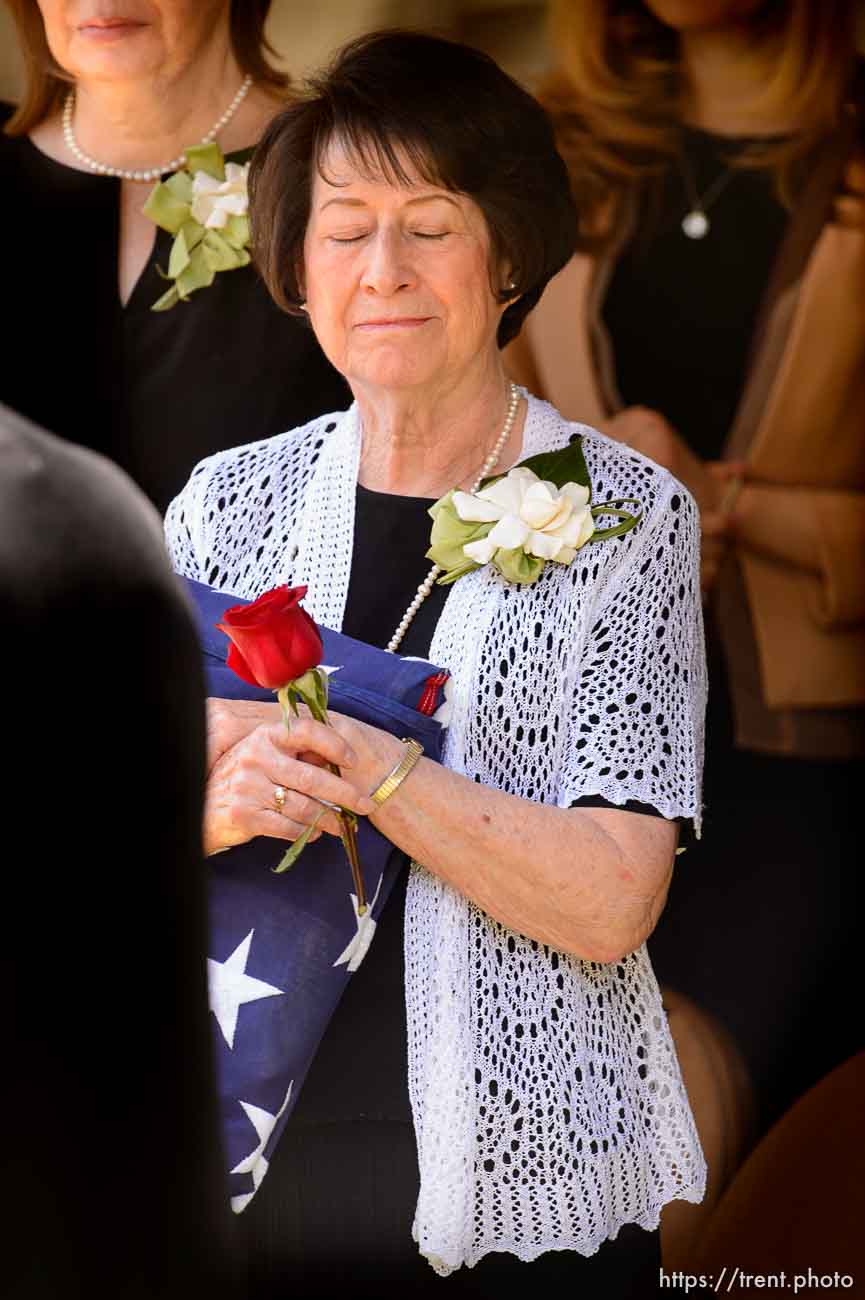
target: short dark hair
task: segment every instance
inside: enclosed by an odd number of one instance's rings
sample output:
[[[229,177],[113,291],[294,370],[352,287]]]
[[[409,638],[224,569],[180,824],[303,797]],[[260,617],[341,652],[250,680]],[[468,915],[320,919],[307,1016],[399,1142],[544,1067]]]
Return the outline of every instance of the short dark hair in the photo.
[[[273,119],[254,154],[249,177],[252,233],[255,261],[276,303],[288,312],[297,313],[304,298],[301,275],[303,243],[309,216],[314,169],[319,169],[329,142],[338,137],[369,172],[401,184],[411,183],[405,164],[430,183],[470,197],[482,210],[489,229],[494,271],[507,263],[514,289],[507,291],[493,281],[493,292],[501,303],[513,299],[503,314],[497,335],[500,348],[515,337],[549,280],[571,258],[576,242],[577,220],[566,168],[556,149],[550,122],[537,101],[482,52],[436,36],[403,31],[383,31],[363,36],[342,48],[329,68],[308,82],[301,96]]]

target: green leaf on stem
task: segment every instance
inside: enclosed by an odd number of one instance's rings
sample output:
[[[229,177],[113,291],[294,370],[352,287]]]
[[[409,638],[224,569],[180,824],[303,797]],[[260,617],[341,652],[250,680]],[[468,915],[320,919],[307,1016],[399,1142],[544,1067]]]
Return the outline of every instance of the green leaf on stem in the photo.
[[[227,242],[238,250],[247,248],[250,242],[250,228],[248,218],[244,215],[231,214],[228,219],[222,233]]]
[[[460,519],[453,504],[453,491],[448,493],[428,509],[428,513],[433,520],[431,535],[431,545],[425,555],[446,572],[438,581],[442,585],[453,581],[464,573],[481,566],[466,557],[462,548],[467,544],[485,537],[493,527],[492,522],[480,522],[464,521]]]
[[[481,567],[479,564],[472,560],[466,559],[463,563],[450,570],[436,579],[436,585],[448,586],[463,576]]]
[[[202,245],[199,243],[188,252],[188,263],[182,271],[177,275],[176,284],[180,297],[184,298],[199,289],[211,285],[216,274],[210,267],[207,262]],[[178,241],[184,236],[182,231],[175,242],[176,249]],[[173,247],[171,256],[175,256]],[[173,273],[169,265],[169,274]]]
[[[293,689],[293,683],[290,683],[285,686],[281,687],[276,693],[281,708],[283,720],[287,730],[291,730],[291,713],[293,712],[295,716],[299,716]]]
[[[327,725],[327,687],[322,681],[322,675],[316,667],[308,670],[300,677],[290,683],[290,687],[309,709],[314,719]]]
[[[214,141],[207,144],[192,146],[186,149],[185,154],[187,171],[193,175],[198,171],[203,171],[218,181],[223,182],[225,178],[224,158],[220,148]]]
[[[283,873],[292,867],[309,841],[320,820],[329,809],[323,807],[314,820],[291,845],[277,866],[271,869],[276,874]]]
[[[216,272],[235,269],[247,263],[249,258],[245,251],[235,249],[218,230],[206,230],[203,236],[202,242],[205,258],[209,266]]]
[[[163,229],[174,235],[189,218],[192,195],[192,180],[186,172],[176,173],[166,181],[157,183],[151,192],[141,211]]]
[[[506,580],[516,584],[527,585],[531,584],[539,578],[544,567],[544,560],[526,553],[521,547],[510,549],[499,548],[494,554],[492,562],[504,576]]]
[[[582,440],[578,435],[574,441],[553,452],[540,453],[519,462],[519,467],[529,469],[536,474],[539,479],[554,483],[560,490],[566,483],[573,482],[591,489],[591,483],[582,447]],[[486,487],[499,479],[503,475],[494,475],[483,482],[482,487]]]
[[[160,296],[152,306],[151,310],[156,311],[163,311],[171,309],[181,299],[176,286],[172,285],[173,286]]]
[[[613,516],[621,520],[620,524],[606,529],[596,530],[588,540],[588,544],[612,539],[623,535],[632,530],[640,521],[642,514],[634,515],[620,507],[629,504],[639,505],[637,501],[629,499],[623,499],[614,503],[612,502],[592,507],[591,512],[594,519],[602,515]]]

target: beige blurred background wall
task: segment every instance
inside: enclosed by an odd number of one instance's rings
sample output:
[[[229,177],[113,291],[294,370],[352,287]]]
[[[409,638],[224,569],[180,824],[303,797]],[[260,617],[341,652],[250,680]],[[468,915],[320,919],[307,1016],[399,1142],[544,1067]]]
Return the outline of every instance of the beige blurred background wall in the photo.
[[[513,75],[532,86],[544,70],[546,55],[544,36],[545,0],[338,0],[275,0],[269,25],[269,36],[285,67],[295,79],[322,64],[341,43],[367,30],[396,25],[436,31],[479,46],[497,58]],[[13,24],[5,4],[0,7],[0,100],[15,101],[20,93],[21,71]]]

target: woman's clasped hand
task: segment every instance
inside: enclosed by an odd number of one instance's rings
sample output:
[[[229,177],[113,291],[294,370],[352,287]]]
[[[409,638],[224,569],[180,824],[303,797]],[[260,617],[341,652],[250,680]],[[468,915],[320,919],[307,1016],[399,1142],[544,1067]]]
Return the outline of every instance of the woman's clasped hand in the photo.
[[[701,587],[705,597],[710,592],[734,536],[735,524],[735,502],[747,471],[746,462],[729,459],[711,461],[701,459],[661,413],[645,407],[634,406],[626,408],[599,424],[601,431],[640,452],[667,469],[690,489],[700,509],[701,529]]]
[[[209,700],[209,771],[206,793],[204,832],[205,852],[209,854],[261,835],[291,841],[315,824],[311,839],[317,839],[320,833],[341,834],[336,815],[321,811],[324,805],[335,804],[360,815],[367,815],[376,807],[366,793],[376,788],[373,769],[381,780],[388,770],[383,762],[376,767],[367,744],[364,764],[359,764],[357,752],[337,728],[335,715],[331,714],[332,727],[305,716],[295,720],[288,731],[281,721],[261,722],[214,754],[214,739],[218,734],[221,746],[232,727],[240,732],[233,702]],[[365,725],[346,719],[356,736]],[[283,799],[273,800],[276,786],[284,791]],[[279,706],[262,706],[278,715]],[[340,776],[331,771],[328,763],[338,767]],[[228,719],[219,717],[227,705]]]

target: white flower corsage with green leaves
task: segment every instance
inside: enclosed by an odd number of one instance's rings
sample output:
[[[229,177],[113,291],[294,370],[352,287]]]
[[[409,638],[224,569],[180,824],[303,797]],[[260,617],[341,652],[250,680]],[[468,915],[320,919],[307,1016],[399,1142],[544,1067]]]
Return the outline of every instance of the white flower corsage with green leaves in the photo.
[[[531,457],[503,475],[489,478],[472,494],[453,489],[429,508],[433,523],[428,557],[444,571],[436,582],[445,585],[490,562],[510,581],[524,585],[536,582],[547,562],[569,565],[584,545],[620,537],[638,524],[641,513],[631,513],[626,507],[640,505],[635,499],[619,499],[595,504],[579,435],[565,448]],[[595,520],[602,516],[615,516],[620,522],[612,527],[597,529]]]
[[[152,306],[153,311],[165,311],[197,290],[209,286],[218,272],[236,269],[250,263],[247,177],[249,162],[226,162],[218,145],[211,143],[189,148],[186,152],[186,166],[155,186],[143,208],[144,213],[163,229],[174,235],[167,272],[160,273],[174,283]]]

